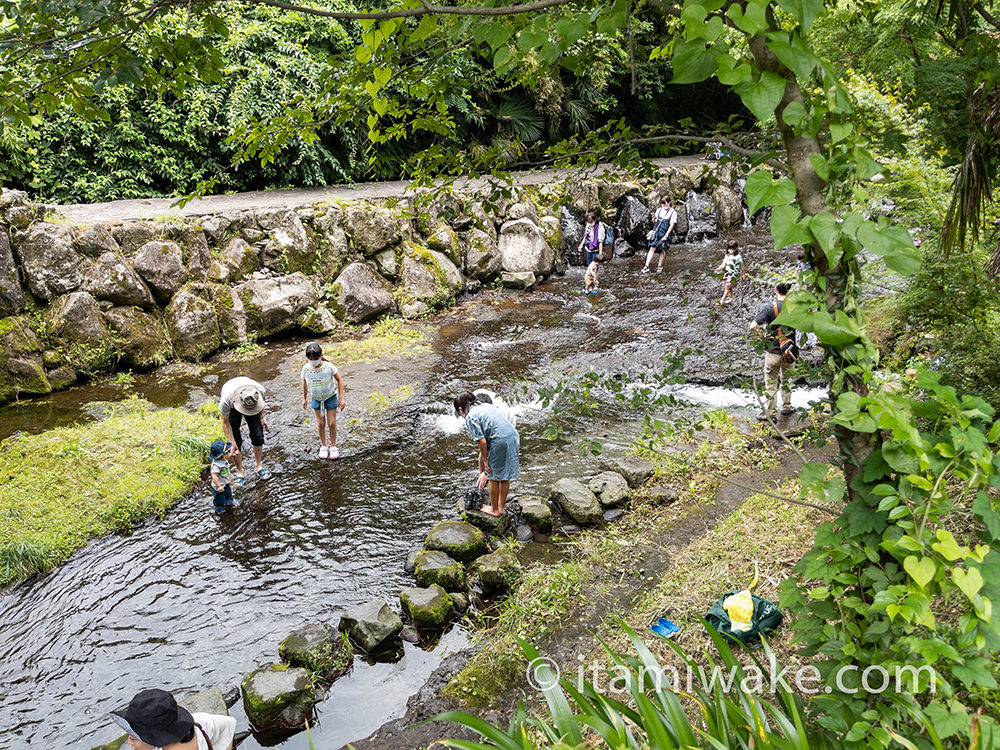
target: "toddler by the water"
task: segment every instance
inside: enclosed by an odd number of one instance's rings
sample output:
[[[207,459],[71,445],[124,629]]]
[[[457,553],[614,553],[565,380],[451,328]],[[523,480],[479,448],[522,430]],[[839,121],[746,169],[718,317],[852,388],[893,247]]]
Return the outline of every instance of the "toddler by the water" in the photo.
[[[598,255],[589,264],[585,273],[585,293],[589,294],[593,293],[597,293],[597,289],[599,281],[599,274],[602,261]]]
[[[307,400],[311,399],[311,407],[316,416],[320,441],[319,459],[335,459],[339,457],[339,451],[336,446],[337,434],[337,408],[343,410],[345,406],[342,377],[335,365],[323,358],[321,346],[310,342],[305,351],[308,362],[302,369],[302,409],[310,408]],[[329,433],[329,447],[327,443],[327,429]]]
[[[213,490],[213,500],[214,510],[216,514],[224,513],[236,504],[234,500],[228,460],[232,445],[217,439],[210,447],[210,473]]]

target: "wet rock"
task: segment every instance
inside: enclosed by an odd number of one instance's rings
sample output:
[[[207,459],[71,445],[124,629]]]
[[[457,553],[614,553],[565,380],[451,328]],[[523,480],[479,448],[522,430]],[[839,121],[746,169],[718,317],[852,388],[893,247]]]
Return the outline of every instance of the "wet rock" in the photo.
[[[583,265],[585,258],[582,252],[578,252],[579,245],[584,235],[585,225],[569,208],[563,207],[561,211],[560,224],[560,231],[565,248],[567,261],[572,265]]]
[[[200,219],[200,225],[205,234],[210,241],[217,245],[223,241],[230,226],[230,222],[228,218],[224,216],[209,216]]]
[[[264,266],[284,273],[311,272],[316,261],[315,249],[310,245],[304,225],[298,215],[292,211],[281,211],[257,212],[258,225],[269,234],[263,250]]]
[[[431,250],[445,255],[453,264],[457,266],[461,264],[461,246],[457,235],[453,229],[445,222],[439,222],[432,233],[427,237],[427,247]]]
[[[588,488],[597,495],[601,505],[606,508],[620,506],[628,500],[628,485],[624,477],[616,472],[607,471],[602,473],[590,480]]]
[[[653,475],[653,465],[649,460],[628,456],[613,456],[605,459],[602,463],[603,467],[610,471],[618,473],[624,477],[630,488],[636,488]]]
[[[398,272],[398,266],[395,252],[391,249],[387,249],[377,253],[373,256],[378,272],[388,279],[396,279]]]
[[[610,508],[612,509],[604,510],[603,517],[605,521],[610,522],[617,520],[624,515],[624,511],[620,508]]]
[[[75,243],[76,249],[82,254],[94,258],[98,257],[105,253],[121,253],[121,248],[106,224],[96,224],[84,229],[76,238]]]
[[[169,357],[171,350],[171,344],[164,325],[158,316],[130,307],[115,307],[103,312],[104,319],[108,327],[122,342],[122,366],[135,369],[149,369],[164,363]]]
[[[677,214],[677,220],[675,226],[675,236],[678,241],[685,241],[689,232],[688,210],[686,204],[682,202],[678,202],[674,207]]]
[[[339,324],[332,312],[324,305],[319,305],[307,311],[299,326],[304,330],[319,334],[329,333],[337,329]]]
[[[643,201],[633,195],[626,195],[621,198],[616,206],[618,211],[616,225],[620,229],[620,234],[631,247],[637,250],[645,250],[647,246],[647,234],[652,227],[652,214]]]
[[[550,496],[550,500],[559,505],[563,512],[579,524],[585,525],[599,523],[602,518],[602,511],[596,495],[578,480],[564,478],[559,480],[553,485]]]
[[[25,298],[21,286],[21,278],[6,231],[0,228],[0,317],[16,314],[23,310],[25,305]]]
[[[61,366],[46,373],[47,380],[51,389],[55,391],[67,388],[75,384],[78,379],[78,375],[74,370],[67,366]]]
[[[193,713],[206,713],[216,715],[228,715],[228,707],[222,692],[219,688],[211,688],[211,689],[189,695],[177,701],[179,705]]]
[[[520,564],[515,557],[504,552],[495,552],[478,558],[473,564],[473,571],[478,577],[484,588],[490,591],[506,591],[513,587],[521,577],[522,571]]]
[[[456,509],[462,520],[475,526],[487,534],[499,537],[506,533],[510,527],[510,517],[506,512],[496,517],[479,509],[465,510],[464,499],[458,499]]]
[[[424,546],[428,550],[436,550],[444,552],[454,559],[464,563],[470,562],[487,552],[486,538],[481,530],[468,523],[459,521],[443,521],[435,525],[427,535]]]
[[[556,262],[558,262],[561,256],[565,260],[565,244],[563,244],[559,218],[551,216],[543,216],[539,222],[542,233],[545,240],[548,245],[556,250]]]
[[[9,401],[21,394],[38,395],[50,393],[51,387],[44,371],[41,353],[43,348],[26,315],[8,317],[0,320],[0,401]]]
[[[32,294],[42,300],[49,301],[62,294],[66,294],[79,288],[85,268],[73,245],[75,237],[74,230],[69,226],[44,223],[35,223],[26,229],[15,233],[12,244],[13,249],[19,260],[24,280]]]
[[[404,626],[400,634],[401,639],[407,643],[416,644],[422,640],[420,634],[413,626]]]
[[[581,531],[580,527],[574,524],[563,524],[557,529],[557,533],[564,536],[573,536],[579,534]]]
[[[104,252],[97,260],[82,280],[82,288],[98,299],[107,300],[114,305],[125,306],[135,306],[150,310],[155,304],[152,294],[138,274],[122,257],[110,252]]]
[[[186,359],[199,360],[217,350],[221,344],[221,330],[216,312],[209,302],[189,292],[183,291],[176,294],[165,312],[165,320],[174,351],[179,356]]]
[[[535,206],[531,201],[515,202],[510,207],[507,212],[507,220],[528,219],[535,224],[539,224],[539,217]]]
[[[180,288],[188,276],[184,265],[182,249],[177,243],[169,240],[153,240],[141,246],[133,261],[133,267],[148,284],[156,298],[161,304],[165,304]]]
[[[496,225],[492,218],[485,209],[482,203],[477,201],[467,204],[467,210],[473,220],[474,226],[486,234],[496,243],[498,239],[498,235]]]
[[[318,294],[314,281],[300,273],[294,273],[286,276],[248,281],[234,288],[233,292],[242,301],[246,318],[246,330],[248,335],[256,334],[260,338],[295,329],[306,312],[318,302]]]
[[[281,659],[293,667],[301,667],[326,682],[335,679],[346,672],[352,664],[354,655],[347,633],[341,633],[326,623],[316,622],[307,625],[297,630],[284,639],[279,646],[278,652]]]
[[[416,587],[404,589],[400,594],[400,600],[404,609],[417,627],[436,629],[444,625],[454,612],[454,603],[446,591],[441,587],[435,584],[425,588]]]
[[[711,197],[700,193],[689,192],[685,200],[688,222],[687,242],[696,242],[716,237],[718,233],[716,222],[715,205]]]
[[[525,521],[530,524],[537,527],[543,531],[549,531],[552,527],[552,511],[547,501],[541,497],[530,495],[520,497],[519,501],[522,515]]]
[[[468,276],[484,282],[492,281],[502,270],[502,260],[497,242],[491,235],[479,229],[471,229],[467,236],[466,264],[465,268]]]
[[[367,257],[397,242],[401,239],[399,227],[396,220],[391,211],[387,209],[368,204],[348,206],[345,216],[348,234],[354,247]]]
[[[51,331],[58,338],[67,342],[80,343],[90,346],[109,345],[110,337],[102,317],[100,308],[93,296],[86,292],[73,292],[58,299],[49,309],[46,314],[46,320]]]
[[[453,262],[443,254],[411,242],[405,242],[401,269],[402,294],[411,301],[422,302],[432,308],[442,306],[462,290],[463,282],[461,274]]]
[[[414,549],[409,552],[404,563],[404,572],[408,574],[413,574],[415,570],[417,556],[424,550],[420,549]]]
[[[258,730],[294,728],[303,725],[310,717],[316,701],[314,687],[306,670],[281,664],[272,664],[250,672],[244,677],[241,684],[244,710],[253,727]]]
[[[391,609],[384,599],[375,599],[364,604],[349,608],[342,616],[339,625],[340,630],[345,631],[365,652],[370,653],[395,639],[400,633],[403,627],[402,619]]]
[[[447,591],[465,591],[467,587],[466,573],[462,564],[453,559],[443,552],[432,550],[425,550],[417,556],[414,573],[418,583],[422,586],[429,586],[435,583]]]
[[[673,170],[669,177],[669,183],[672,194],[675,200],[682,199],[695,189],[694,182],[689,174],[680,170]]]
[[[388,286],[375,272],[372,268],[363,263],[356,262],[348,265],[339,275],[331,288],[331,308],[336,316],[350,323],[360,323],[386,312],[396,311],[396,303]]]
[[[518,541],[523,543],[532,541],[534,537],[531,527],[526,524],[520,524],[515,529],[515,539]]]
[[[504,287],[516,289],[529,290],[533,287],[536,281],[536,275],[530,271],[518,272],[505,272],[501,273],[501,282]]]
[[[499,248],[503,270],[510,273],[519,273],[530,272],[543,277],[552,273],[554,269],[555,253],[546,241],[541,229],[528,218],[505,222],[500,230]]]
[[[402,316],[408,319],[418,319],[428,316],[432,311],[428,305],[420,301],[414,301],[402,305],[400,312]]]
[[[733,190],[720,184],[716,189],[713,196],[718,231],[725,231],[742,226],[743,222],[743,205],[741,199]]]
[[[180,245],[182,252],[183,262],[187,272],[187,279],[202,282],[206,280],[209,267],[212,259],[209,250],[207,237],[199,225],[186,222],[167,225],[163,230],[164,236]]]
[[[465,593],[452,592],[448,593],[452,601],[456,612],[463,613],[468,609],[469,603],[468,597]]]
[[[668,486],[659,485],[648,489],[649,499],[655,504],[662,505],[670,504],[679,500],[679,494],[676,489]]]

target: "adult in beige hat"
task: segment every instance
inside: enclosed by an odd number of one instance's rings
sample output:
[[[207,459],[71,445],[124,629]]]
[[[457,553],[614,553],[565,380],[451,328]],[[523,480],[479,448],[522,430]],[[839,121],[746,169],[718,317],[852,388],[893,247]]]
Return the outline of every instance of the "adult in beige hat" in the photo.
[[[263,414],[266,390],[263,385],[245,376],[241,376],[229,380],[223,384],[219,404],[222,425],[226,440],[234,445],[233,454],[237,469],[237,475],[234,480],[234,485],[241,486],[245,481],[241,450],[242,444],[241,423],[245,419],[248,427],[255,463],[255,471],[261,479],[269,478],[270,472],[262,466],[262,450],[264,442],[264,431],[270,428]]]

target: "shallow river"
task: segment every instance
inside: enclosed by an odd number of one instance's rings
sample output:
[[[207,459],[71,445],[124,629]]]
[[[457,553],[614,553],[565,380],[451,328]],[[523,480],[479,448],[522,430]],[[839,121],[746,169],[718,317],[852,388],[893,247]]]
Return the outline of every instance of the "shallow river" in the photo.
[[[646,371],[679,346],[702,347],[685,368],[688,378],[703,384],[750,372],[759,360],[741,334],[767,291],[764,284],[749,284],[742,305],[720,311],[712,306],[719,285],[705,274],[718,261],[720,241],[678,248],[665,275],[638,275],[639,258],[616,262],[605,269],[599,295],[582,295],[582,269],[526,295],[490,290],[427,322],[428,342],[407,356],[366,364],[342,364],[349,408],[341,415],[340,461],[318,461],[314,422],[301,410],[298,379],[303,341],[278,341],[252,362],[221,361],[138,377],[126,387],[108,382],[83,386],[50,398],[0,410],[0,435],[40,429],[96,416],[91,402],[119,399],[133,393],[158,405],[195,406],[214,397],[223,380],[246,373],[268,386],[271,429],[264,459],[276,474],[267,482],[247,482],[237,512],[215,518],[205,482],[172,508],[162,521],[150,521],[130,535],[99,538],[50,575],[0,594],[0,748],[15,750],[28,747],[89,748],[118,735],[105,713],[144,687],[161,686],[182,694],[217,686],[230,689],[250,669],[277,659],[277,645],[289,632],[312,620],[337,621],[343,608],[381,595],[392,603],[409,581],[402,568],[405,556],[438,520],[455,517],[454,503],[475,475],[475,447],[449,409],[452,396],[463,388],[483,386],[504,394],[530,393],[530,385],[576,368]],[[320,705],[313,737],[318,747],[334,748],[367,735],[404,711],[406,700],[444,657],[468,644],[461,624],[431,646],[406,645],[400,662],[369,664],[360,659]],[[632,421],[570,422],[568,438],[556,444],[541,437],[549,416],[527,395],[516,397],[523,472],[511,493],[544,492],[557,477],[596,474],[597,460],[579,458],[574,446],[581,437],[597,437],[610,447],[624,447],[639,430]],[[701,405],[750,413],[750,394],[702,385],[680,387],[678,395]],[[750,267],[764,266],[765,245],[751,236]],[[378,394],[413,393],[400,403],[380,410]],[[283,742],[282,748],[307,748],[302,733]],[[802,405],[816,393],[800,391],[795,404]],[[259,747],[252,737],[240,747]]]

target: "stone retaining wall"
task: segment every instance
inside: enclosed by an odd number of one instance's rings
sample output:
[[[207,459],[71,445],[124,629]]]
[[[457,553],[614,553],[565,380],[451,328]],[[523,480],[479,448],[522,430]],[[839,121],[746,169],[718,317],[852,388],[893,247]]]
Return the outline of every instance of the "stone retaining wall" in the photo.
[[[114,222],[76,227],[59,218],[57,207],[32,204],[21,190],[0,192],[0,403],[68,387],[81,378],[118,369],[149,369],[175,358],[201,360],[223,347],[299,331],[323,333],[393,313],[417,319],[453,302],[458,295],[497,282],[525,290],[574,261],[585,212],[599,208],[610,223],[621,224],[614,252],[628,255],[644,238],[650,215],[664,193],[674,195],[679,212],[678,233],[682,239],[689,225],[684,200],[694,191],[712,195],[718,232],[743,222],[740,182],[731,165],[707,164],[663,171],[657,178],[629,181],[567,179],[557,183],[513,189],[512,195],[442,194],[378,200],[338,201],[281,209],[262,209],[172,220]]]

